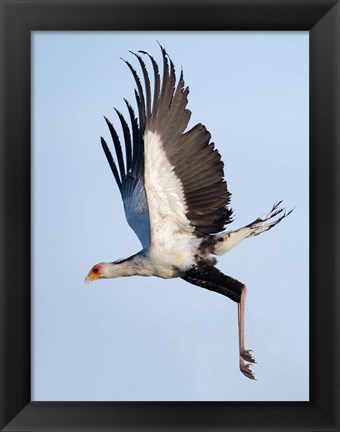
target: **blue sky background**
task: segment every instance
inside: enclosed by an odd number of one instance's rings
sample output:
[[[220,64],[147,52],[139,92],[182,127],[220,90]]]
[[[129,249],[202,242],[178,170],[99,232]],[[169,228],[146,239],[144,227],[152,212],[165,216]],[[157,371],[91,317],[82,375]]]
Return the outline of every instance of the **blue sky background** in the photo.
[[[32,36],[32,266],[32,400],[127,401],[135,400],[190,401],[300,401],[309,399],[309,367],[308,194],[308,148],[308,32],[34,32]],[[222,296],[189,284],[179,279],[169,280],[135,277],[101,281],[85,286],[84,277],[95,263],[126,257],[140,250],[139,240],[126,223],[120,196],[100,145],[101,134],[110,143],[110,136],[102,115],[108,116],[119,129],[113,106],[126,113],[123,97],[134,103],[134,84],[132,76],[120,57],[136,62],[128,51],[146,50],[160,62],[161,54],[156,39],[166,48],[179,72],[183,65],[185,82],[190,88],[188,107],[192,110],[191,126],[201,121],[208,128],[225,164],[225,174],[232,197],[235,220],[228,228],[235,229],[248,223],[269,210],[275,201],[282,199],[288,208],[296,207],[292,215],[268,233],[245,241],[235,249],[219,259],[218,266],[223,272],[245,283],[248,288],[246,310],[246,347],[253,350],[258,363],[253,368],[257,381],[249,381],[238,371],[237,305]]]

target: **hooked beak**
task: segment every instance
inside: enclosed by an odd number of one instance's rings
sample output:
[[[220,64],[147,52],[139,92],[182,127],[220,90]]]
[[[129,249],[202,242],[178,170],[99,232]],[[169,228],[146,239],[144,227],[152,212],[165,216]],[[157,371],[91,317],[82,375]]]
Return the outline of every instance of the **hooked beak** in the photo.
[[[87,276],[85,279],[85,284],[87,285],[91,282],[99,278],[98,277],[94,272],[93,274],[92,270]]]

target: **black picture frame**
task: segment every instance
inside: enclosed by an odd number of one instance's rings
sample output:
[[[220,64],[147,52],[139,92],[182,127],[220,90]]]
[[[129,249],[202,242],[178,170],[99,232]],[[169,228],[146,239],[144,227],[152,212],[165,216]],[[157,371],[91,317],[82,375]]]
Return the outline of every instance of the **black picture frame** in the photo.
[[[331,0],[234,0],[174,1],[46,0],[42,1],[22,0],[1,0],[1,268],[1,303],[0,426],[2,431],[101,431],[191,431],[274,430],[287,431],[339,431],[339,316],[339,163],[339,87],[340,10],[339,1]],[[31,402],[30,389],[31,360],[30,261],[31,244],[30,229],[30,91],[30,32],[35,30],[309,30],[310,38],[310,331],[310,402],[194,402],[111,402]],[[287,286],[287,294],[293,297],[293,290],[299,287]]]

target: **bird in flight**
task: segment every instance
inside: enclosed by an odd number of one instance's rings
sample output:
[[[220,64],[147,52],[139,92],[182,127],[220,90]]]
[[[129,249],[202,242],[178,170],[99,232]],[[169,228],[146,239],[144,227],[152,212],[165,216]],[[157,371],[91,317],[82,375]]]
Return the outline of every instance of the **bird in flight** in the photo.
[[[135,80],[135,95],[138,112],[138,120],[130,104],[125,100],[129,117],[130,127],[120,111],[116,110],[124,138],[124,153],[118,134],[110,121],[105,118],[111,135],[115,152],[115,161],[105,140],[101,137],[101,144],[121,194],[127,221],[141,242],[142,250],[126,259],[94,265],[85,279],[86,283],[99,279],[133,276],[155,276],[163,278],[181,278],[190,283],[226,296],[238,304],[239,364],[241,372],[250,379],[255,379],[250,366],[255,360],[250,350],[245,349],[244,328],[246,285],[216,269],[217,256],[225,253],[247,238],[258,235],[271,229],[290,213],[279,207],[281,202],[276,203],[267,214],[236,230],[223,232],[226,225],[232,222],[232,210],[229,206],[230,196],[224,176],[223,163],[220,155],[211,140],[211,135],[203,124],[198,124],[186,131],[191,114],[187,108],[189,88],[185,86],[182,70],[177,82],[174,65],[164,48],[161,46],[163,69],[161,78],[158,64],[153,57],[144,51],[133,53],[140,67],[143,78],[143,86],[136,71],[129,62],[125,61]],[[149,61],[153,71],[153,79],[151,81],[144,58]]]

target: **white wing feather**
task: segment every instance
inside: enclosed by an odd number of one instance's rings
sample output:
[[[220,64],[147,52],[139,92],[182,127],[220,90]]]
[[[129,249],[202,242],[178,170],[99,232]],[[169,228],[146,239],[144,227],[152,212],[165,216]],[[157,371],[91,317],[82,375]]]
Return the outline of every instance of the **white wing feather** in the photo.
[[[151,241],[149,249],[152,255],[161,257],[163,260],[174,261],[182,267],[192,266],[193,256],[201,240],[194,235],[194,228],[186,216],[187,209],[182,184],[180,180],[175,174],[174,170],[167,158],[159,136],[148,130],[144,136],[144,160],[145,166],[144,175],[145,187],[149,212]]]

